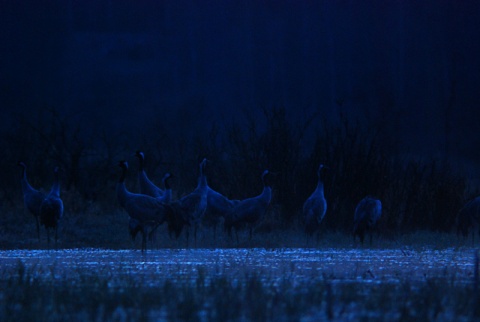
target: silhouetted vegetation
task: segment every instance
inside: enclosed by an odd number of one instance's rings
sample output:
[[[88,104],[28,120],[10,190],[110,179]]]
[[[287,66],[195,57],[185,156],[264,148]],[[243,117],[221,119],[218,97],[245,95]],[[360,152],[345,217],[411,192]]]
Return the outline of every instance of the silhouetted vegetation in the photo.
[[[468,179],[446,161],[437,159],[415,159],[396,155],[394,144],[376,128],[369,128],[343,117],[337,123],[327,122],[314,113],[302,121],[292,121],[283,107],[262,110],[260,116],[247,111],[243,120],[212,124],[210,131],[193,137],[171,133],[160,119],[147,121],[141,131],[130,133],[120,130],[116,132],[90,130],[85,124],[75,123],[74,118],[59,113],[53,109],[42,110],[33,116],[18,115],[16,125],[4,132],[0,143],[4,156],[0,161],[3,171],[0,189],[3,212],[10,215],[2,217],[7,231],[16,223],[23,207],[20,185],[21,172],[16,165],[20,159],[27,164],[30,183],[36,188],[49,189],[53,180],[52,171],[57,164],[65,171],[61,186],[65,209],[66,224],[71,223],[75,227],[64,228],[73,231],[90,220],[108,226],[105,214],[119,210],[115,193],[115,186],[120,174],[117,164],[120,159],[129,159],[133,170],[139,164],[132,154],[139,149],[145,152],[145,168],[150,178],[159,184],[164,173],[171,172],[177,177],[172,181],[174,200],[195,188],[198,172],[198,162],[205,157],[211,161],[206,170],[210,186],[232,199],[241,199],[260,194],[262,187],[260,175],[265,168],[274,173],[272,205],[260,230],[268,231],[301,225],[301,205],[315,188],[317,164],[322,163],[329,168],[325,174],[325,191],[328,207],[322,229],[352,233],[354,206],[367,194],[381,199],[384,212],[379,223],[381,231],[388,235],[417,230],[449,232],[454,225],[458,210],[478,189],[469,185]],[[130,190],[138,192],[136,171],[129,171],[126,183]],[[316,140],[311,140],[312,132]]]

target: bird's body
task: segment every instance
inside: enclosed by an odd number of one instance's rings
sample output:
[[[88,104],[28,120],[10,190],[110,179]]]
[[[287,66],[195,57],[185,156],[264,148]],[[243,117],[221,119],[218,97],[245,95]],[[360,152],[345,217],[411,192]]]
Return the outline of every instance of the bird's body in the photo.
[[[475,229],[479,227],[480,223],[480,197],[477,197],[472,200],[466,203],[460,210],[456,219],[457,233],[467,237],[470,231],[472,232],[472,242],[474,242]]]
[[[251,238],[253,230],[253,227],[257,224],[263,219],[268,207],[270,204],[272,196],[272,189],[266,178],[269,172],[265,170],[262,175],[262,179],[264,187],[262,193],[258,196],[234,202],[234,206],[226,218],[225,223],[225,228],[230,235],[232,227],[237,230],[245,226],[249,229]]]
[[[322,171],[324,167],[321,163],[317,172],[318,178],[317,187],[305,202],[303,206],[303,216],[305,227],[305,232],[310,235],[317,231],[321,222],[326,214],[327,207],[327,203],[324,194],[324,185],[322,177]]]
[[[216,238],[216,226],[221,223],[224,219],[232,210],[239,202],[238,200],[231,200],[226,197],[225,196],[209,187],[208,186],[207,193],[207,206],[204,217],[202,221],[202,225],[209,227],[213,227],[214,235],[214,241]]]
[[[36,224],[37,234],[37,238],[40,239],[40,208],[42,203],[45,198],[45,194],[40,191],[33,188],[30,184],[27,177],[26,170],[26,165],[22,161],[17,164],[22,167],[22,173],[21,184],[24,201],[24,205],[35,218]]]
[[[120,180],[117,185],[117,197],[120,204],[127,212],[130,218],[129,226],[130,234],[134,237],[138,232],[142,232],[142,253],[146,248],[146,241],[147,229],[149,228],[153,229],[167,221],[169,225],[169,230],[173,228],[172,226],[173,210],[167,205],[153,197],[147,195],[132,193],[126,189],[124,180],[128,169],[128,163],[123,160],[120,164],[123,170]]]
[[[204,174],[206,159],[205,159],[199,164],[200,172],[197,187],[189,194],[171,203],[172,207],[175,211],[177,219],[189,226],[194,226],[195,240],[196,242],[196,231],[198,226],[201,222],[205,213],[207,206],[208,187],[206,182],[206,178]],[[188,228],[187,230],[187,245],[188,243]]]
[[[380,200],[372,197],[367,196],[360,201],[355,209],[353,230],[354,238],[358,235],[362,244],[364,240],[365,234],[368,232],[370,235],[370,244],[372,241],[372,234],[377,222],[380,218],[382,213],[382,205]]]
[[[50,239],[49,231],[53,229],[55,233],[55,244],[57,244],[58,228],[58,224],[60,220],[63,216],[63,212],[64,208],[62,199],[60,197],[59,169],[57,166],[55,169],[55,179],[54,183],[50,192],[44,199],[40,207],[40,223],[46,228],[47,234],[47,238],[49,243]]]

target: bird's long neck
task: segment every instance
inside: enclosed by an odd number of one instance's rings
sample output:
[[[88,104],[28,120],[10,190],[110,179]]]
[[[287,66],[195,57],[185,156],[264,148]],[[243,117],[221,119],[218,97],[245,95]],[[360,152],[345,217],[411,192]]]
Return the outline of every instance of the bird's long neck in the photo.
[[[122,166],[122,172],[119,180],[119,184],[124,184],[124,183],[126,176],[126,172],[127,172],[126,168],[123,168]]]
[[[265,202],[270,203],[272,195],[272,190],[271,186],[266,177],[267,175],[265,172],[262,177],[263,185],[264,183],[264,188],[262,192],[261,197]]]
[[[318,176],[318,181],[316,189],[317,193],[318,193],[322,195],[324,194],[324,184],[320,174]]]
[[[170,177],[165,177],[163,180],[164,186],[166,190],[171,190],[170,184],[169,183]]]
[[[199,179],[199,186],[202,187],[206,187],[208,185],[207,180],[205,175],[202,175]]]
[[[59,174],[58,169],[55,169],[55,174],[54,183],[51,190],[50,194],[56,196],[56,197],[60,197],[60,189]]]
[[[122,168],[122,173],[119,181],[117,184],[116,190],[117,194],[117,197],[121,206],[124,206],[126,202],[126,197],[127,199],[128,192],[125,186],[126,169],[124,168]]]
[[[142,172],[144,171],[144,155],[140,153],[137,155],[139,159],[139,171]]]
[[[163,181],[164,182],[165,190],[164,197],[165,202],[170,203],[172,194],[172,192],[170,184],[169,185],[170,176],[166,177],[165,177]]]
[[[205,167],[205,161],[203,161],[200,165],[200,173],[198,181],[198,188],[204,188],[208,185],[206,177],[204,173]]]
[[[262,192],[261,197],[267,204],[269,204],[271,200],[272,196],[272,190],[270,186],[265,186]]]
[[[22,165],[22,173],[21,184],[23,192],[31,190],[35,190],[29,183],[27,178],[26,167],[27,166]]]

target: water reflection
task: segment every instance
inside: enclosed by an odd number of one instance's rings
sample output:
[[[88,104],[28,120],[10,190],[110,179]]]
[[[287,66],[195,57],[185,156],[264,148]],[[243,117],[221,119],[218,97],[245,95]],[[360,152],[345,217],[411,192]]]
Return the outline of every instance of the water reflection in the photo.
[[[401,250],[309,249],[279,249],[275,250],[257,249],[174,249],[152,250],[145,254],[135,250],[80,249],[48,250],[9,250],[0,252],[0,260],[3,273],[15,272],[21,263],[27,269],[33,269],[37,274],[41,274],[75,278],[79,275],[103,275],[111,277],[128,275],[153,285],[163,281],[167,278],[176,278],[186,280],[195,280],[201,274],[208,278],[225,274],[235,279],[244,279],[249,273],[267,277],[290,278],[300,282],[318,278],[329,279],[338,283],[358,282],[371,283],[395,283],[406,277],[412,280],[423,280],[430,277],[439,277],[454,273],[457,282],[471,281],[474,263],[474,249],[460,251],[452,248],[439,251],[427,250],[405,252]]]

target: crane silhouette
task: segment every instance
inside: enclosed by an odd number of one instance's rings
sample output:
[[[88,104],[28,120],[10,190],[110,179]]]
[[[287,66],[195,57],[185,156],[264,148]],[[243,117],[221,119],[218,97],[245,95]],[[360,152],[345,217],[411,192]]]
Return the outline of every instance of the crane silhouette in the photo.
[[[147,251],[147,231],[149,228],[153,229],[167,221],[169,231],[173,230],[178,231],[173,210],[170,206],[165,204],[153,197],[146,195],[133,193],[127,190],[125,183],[125,179],[128,168],[128,163],[125,161],[120,161],[119,165],[122,169],[121,176],[116,188],[117,196],[119,203],[127,212],[130,218],[129,226],[131,237],[135,237],[136,233],[141,232],[142,234],[142,252]]]
[[[311,235],[318,230],[320,224],[324,217],[326,213],[327,207],[327,202],[324,195],[324,185],[323,180],[322,173],[325,168],[323,164],[320,164],[317,171],[317,175],[318,179],[316,188],[306,201],[304,202],[303,209],[303,216],[305,227],[305,231],[307,235]]]
[[[55,246],[57,245],[58,229],[58,224],[63,215],[64,208],[62,199],[60,197],[60,188],[59,171],[59,167],[55,167],[54,172],[55,180],[54,178],[54,183],[49,194],[44,198],[40,207],[40,223],[46,228],[47,234],[47,240],[50,244],[50,230],[54,230],[55,242]]]
[[[172,193],[169,181],[174,176],[169,173],[164,175],[163,181],[165,188],[165,194],[161,197],[155,198],[158,200],[166,204],[170,204],[171,200]],[[144,232],[141,224],[136,219],[130,218],[129,223],[129,232],[132,240],[135,240],[136,236],[139,232],[146,233]],[[151,231],[148,234],[150,240],[152,240],[157,229],[161,224],[156,225],[158,226],[153,227]],[[172,237],[172,233],[176,233],[175,234],[177,238],[179,233],[174,230],[169,230],[170,237]],[[169,226],[172,227],[172,225]]]
[[[382,204],[380,200],[369,196],[367,196],[360,201],[356,207],[354,215],[354,221],[353,230],[354,242],[357,235],[358,235],[361,242],[363,245],[365,234],[369,232],[370,238],[370,244],[372,243],[372,239],[373,231],[375,227],[377,222],[380,218],[382,213]]]
[[[42,203],[45,198],[45,194],[40,191],[33,188],[30,184],[27,177],[27,167],[24,162],[18,162],[18,164],[22,169],[21,185],[24,201],[24,205],[34,217],[36,222],[37,237],[40,241],[40,208]]]
[[[208,227],[213,227],[213,234],[214,242],[216,239],[216,226],[224,221],[224,217],[228,214],[239,201],[237,200],[230,200],[225,196],[211,188],[208,184],[208,181],[205,174],[205,181],[207,188],[207,207],[204,215],[202,221],[202,225]]]
[[[207,159],[203,159],[199,166],[199,175],[197,187],[189,194],[175,201],[170,204],[175,211],[177,220],[188,226],[186,230],[187,247],[188,247],[189,231],[188,227],[194,227],[194,241],[196,245],[196,236],[198,227],[205,213],[207,205],[208,188],[204,172]]]
[[[468,202],[459,210],[456,221],[457,231],[457,235],[461,234],[463,237],[467,237],[470,231],[472,232],[472,243],[474,243],[475,230],[476,226],[478,228],[480,221],[480,197],[476,197]]]
[[[270,171],[266,170],[262,173],[263,190],[258,196],[242,200],[235,202],[234,206],[225,218],[225,228],[230,236],[232,228],[235,229],[237,237],[237,243],[238,241],[238,235],[237,231],[246,226],[249,230],[249,235],[252,239],[253,228],[263,219],[268,207],[270,204],[272,196],[272,190],[271,185],[267,177]]]

